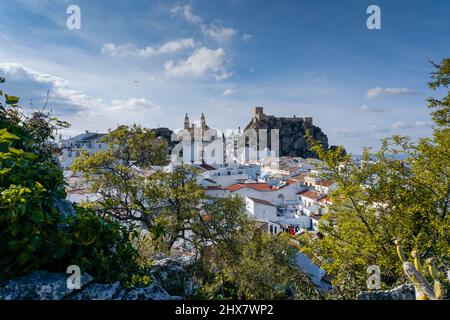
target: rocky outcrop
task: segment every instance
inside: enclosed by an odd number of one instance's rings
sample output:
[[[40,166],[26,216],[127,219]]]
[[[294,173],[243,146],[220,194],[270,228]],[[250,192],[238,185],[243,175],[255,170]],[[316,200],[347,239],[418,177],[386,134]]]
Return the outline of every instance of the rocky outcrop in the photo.
[[[57,273],[53,273],[46,271],[36,271],[25,276],[13,279],[0,283],[0,300],[60,300],[67,296],[75,291],[74,289],[69,289],[67,285],[67,274]],[[94,279],[90,275],[84,274],[81,278],[81,288]]]
[[[64,298],[64,300],[113,300],[124,291],[119,282],[111,284],[90,284],[86,286],[83,290],[79,290],[72,294]]]
[[[194,264],[195,258],[190,255],[185,255],[170,257],[161,254],[156,259],[149,273],[153,280],[152,284],[146,287],[139,287],[125,288],[121,286],[119,282],[108,284],[102,284],[94,283],[92,277],[87,274],[82,275],[81,280],[81,289],[77,290],[68,288],[67,283],[68,274],[60,273],[54,273],[46,271],[36,271],[25,276],[0,282],[0,300],[180,300],[187,296],[191,295],[194,287],[190,271]]]
[[[68,218],[76,216],[76,212],[71,202],[67,200],[63,199],[53,198],[53,206],[56,211],[59,212],[61,216],[64,220]]]
[[[87,274],[82,275],[81,280],[81,289],[77,290],[68,288],[67,281],[68,274],[58,273],[53,273],[46,271],[37,271],[28,275],[18,278],[13,279],[0,283],[0,300],[181,300],[182,297],[169,295],[159,284],[154,283],[147,287],[141,288],[125,288],[121,286],[119,282],[111,284],[101,284],[91,283],[94,279]]]
[[[414,285],[410,284],[405,284],[390,290],[382,291],[384,290],[372,291],[362,292],[357,296],[357,300],[416,300],[416,294],[415,290]]]
[[[167,128],[161,127],[158,128],[152,129],[151,130],[155,135],[156,138],[159,138],[164,140],[167,142],[168,150],[169,154],[177,143],[179,142],[175,140],[174,142],[172,139],[173,131]]]
[[[192,256],[167,257],[163,256],[153,263],[151,272],[150,273],[155,280],[155,282],[161,285],[170,295],[184,296],[188,296],[192,294],[194,285],[190,271],[196,259]]]
[[[268,129],[268,135],[267,142],[269,150],[271,147],[271,141],[270,130],[275,129],[279,129],[279,138],[280,156],[289,156],[306,158],[311,157],[317,157],[310,149],[310,146],[306,139],[306,132],[309,130],[315,140],[321,143],[325,149],[329,148],[328,138],[319,127],[312,125],[312,118],[299,118],[295,116],[291,118],[270,116],[264,114],[262,108],[256,108],[254,116],[250,123],[246,126],[245,130],[254,129],[258,134],[260,129]]]
[[[158,285],[153,284],[149,286],[144,288],[136,288],[125,290],[114,299],[117,300],[182,300],[182,298],[178,296],[172,296],[168,294],[165,290]]]

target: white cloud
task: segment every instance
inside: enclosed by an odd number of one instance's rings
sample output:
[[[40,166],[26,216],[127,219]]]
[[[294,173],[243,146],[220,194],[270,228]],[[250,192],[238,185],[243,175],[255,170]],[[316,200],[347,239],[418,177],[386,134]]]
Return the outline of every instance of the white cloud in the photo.
[[[197,24],[201,24],[204,22],[203,21],[200,17],[195,15],[192,13],[192,9],[190,5],[186,5],[184,6],[177,6],[172,9],[172,13],[177,14],[183,14],[186,19],[192,23]]]
[[[226,96],[224,97],[230,96],[234,94],[234,90],[232,89],[227,89],[223,92],[223,96]]]
[[[68,81],[62,78],[37,71],[18,63],[0,62],[0,69],[8,76],[27,79],[41,84],[45,84],[49,86],[50,96],[53,102],[69,104],[79,109],[98,108],[102,103],[101,99],[92,99],[84,93],[78,90],[71,88]]]
[[[153,47],[149,46],[143,49],[138,49],[134,44],[117,45],[112,43],[108,43],[104,45],[102,49],[102,53],[108,54],[112,56],[131,56],[143,58],[146,58],[157,55],[175,53],[187,49],[194,48],[196,44],[193,38],[185,38],[167,42],[162,45],[158,47]]]
[[[402,95],[415,94],[416,92],[411,89],[407,88],[387,88],[378,87],[370,89],[369,89],[367,93],[367,98],[374,98],[376,97],[389,95],[393,96]]]
[[[386,110],[377,107],[367,106],[369,105],[364,105],[362,106],[357,109],[361,112],[367,113],[374,112],[379,113],[386,112]]]
[[[394,130],[399,129],[403,129],[422,128],[430,127],[432,126],[432,122],[418,121],[414,123],[408,122],[397,122],[392,125],[392,127]]]
[[[161,107],[144,98],[132,98],[125,100],[113,100],[110,104],[106,103],[101,99],[95,99],[90,97],[83,92],[76,89],[72,88],[67,80],[60,77],[42,73],[18,63],[0,62],[0,74],[5,75],[8,81],[27,81],[27,86],[31,86],[35,83],[43,85],[47,85],[45,89],[50,91],[50,98],[49,102],[51,107],[58,107],[54,110],[61,112],[61,106],[64,106],[65,113],[70,114],[74,114],[84,117],[94,116],[113,117],[116,119],[122,119],[125,114],[136,113],[148,114],[148,112],[156,113],[160,113]]]
[[[231,73],[227,73],[225,51],[221,48],[213,50],[203,47],[194,51],[186,60],[182,60],[175,63],[175,62],[171,60],[166,62],[164,65],[165,70],[168,75],[178,77],[188,75],[200,76],[206,74],[207,72],[211,72],[217,80],[223,80],[229,77]]]
[[[219,42],[223,42],[228,41],[236,34],[236,30],[235,30],[231,28],[227,28],[215,26],[212,26],[208,27],[203,27],[202,30],[204,34],[215,40]]]
[[[215,40],[219,42],[225,42],[230,40],[238,33],[236,29],[219,26],[215,24],[208,24],[210,25],[205,24],[202,18],[192,13],[192,8],[189,4],[184,6],[176,6],[171,10],[173,14],[180,14],[184,16],[186,20],[194,24],[199,26],[204,35]]]
[[[109,111],[127,112],[142,111],[160,112],[161,108],[157,105],[145,98],[132,98],[125,100],[118,100],[114,99],[111,103],[111,106],[107,107],[106,110]]]

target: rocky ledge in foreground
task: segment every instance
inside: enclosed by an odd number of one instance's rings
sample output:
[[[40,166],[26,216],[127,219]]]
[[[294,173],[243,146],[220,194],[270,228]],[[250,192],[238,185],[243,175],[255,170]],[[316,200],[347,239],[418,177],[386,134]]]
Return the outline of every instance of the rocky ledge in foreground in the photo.
[[[89,274],[83,274],[81,278],[81,289],[77,290],[68,288],[66,283],[68,275],[61,273],[54,273],[46,271],[36,271],[25,276],[4,281],[0,285],[0,300],[179,300],[183,298],[169,295],[164,289],[157,284],[153,284],[147,287],[141,288],[123,288],[119,282],[111,284],[100,284],[92,283],[93,279]]]
[[[416,294],[415,290],[414,285],[410,284],[405,284],[391,290],[387,290],[383,291],[383,290],[372,291],[362,292],[357,295],[357,300],[416,300]]]

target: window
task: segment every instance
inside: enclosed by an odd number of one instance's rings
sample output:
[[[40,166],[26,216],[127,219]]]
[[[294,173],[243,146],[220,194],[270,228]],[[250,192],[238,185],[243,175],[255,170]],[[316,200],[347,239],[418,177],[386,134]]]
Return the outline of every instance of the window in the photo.
[[[270,233],[273,234],[273,225],[270,225]]]

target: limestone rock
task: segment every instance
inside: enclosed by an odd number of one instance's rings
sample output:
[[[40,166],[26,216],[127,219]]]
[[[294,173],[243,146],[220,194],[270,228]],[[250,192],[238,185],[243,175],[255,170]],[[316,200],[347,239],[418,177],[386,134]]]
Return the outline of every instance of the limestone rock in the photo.
[[[193,289],[192,278],[189,272],[192,265],[194,264],[195,260],[193,256],[181,256],[177,257],[166,257],[154,262],[152,267],[151,274],[158,284],[160,284],[170,295],[185,296],[192,294],[192,287]]]
[[[159,285],[153,284],[149,286],[144,288],[134,288],[125,290],[116,297],[115,300],[181,300],[181,297],[177,297],[171,296],[162,288]]]
[[[54,273],[46,271],[36,271],[25,276],[5,281],[0,284],[0,300],[59,300],[63,298],[75,290],[67,288],[67,279],[69,275],[61,273]],[[83,274],[81,278],[81,285],[82,287],[94,279],[88,274]]]
[[[382,291],[384,290],[372,291],[362,292],[357,295],[357,300],[416,300],[416,295],[414,285],[410,284],[405,284],[390,290]]]
[[[71,202],[67,200],[63,199],[61,199],[53,198],[53,202],[54,208],[57,212],[59,212],[64,219],[72,217],[76,215],[76,212]]]
[[[270,130],[275,129],[279,129],[279,138],[280,156],[289,156],[306,158],[317,156],[310,149],[310,147],[306,139],[306,132],[309,130],[316,141],[319,141],[325,149],[329,149],[328,138],[319,127],[312,125],[312,118],[300,118],[295,116],[291,118],[270,116],[271,115],[265,115],[262,108],[255,108],[255,113],[253,118],[250,123],[246,126],[245,130],[254,129],[258,135],[260,129],[268,129],[267,147],[271,149],[271,143]]]
[[[112,284],[90,284],[81,290],[76,292],[65,298],[65,300],[114,300],[115,296],[120,294],[123,290],[120,285],[120,282],[116,282]]]

